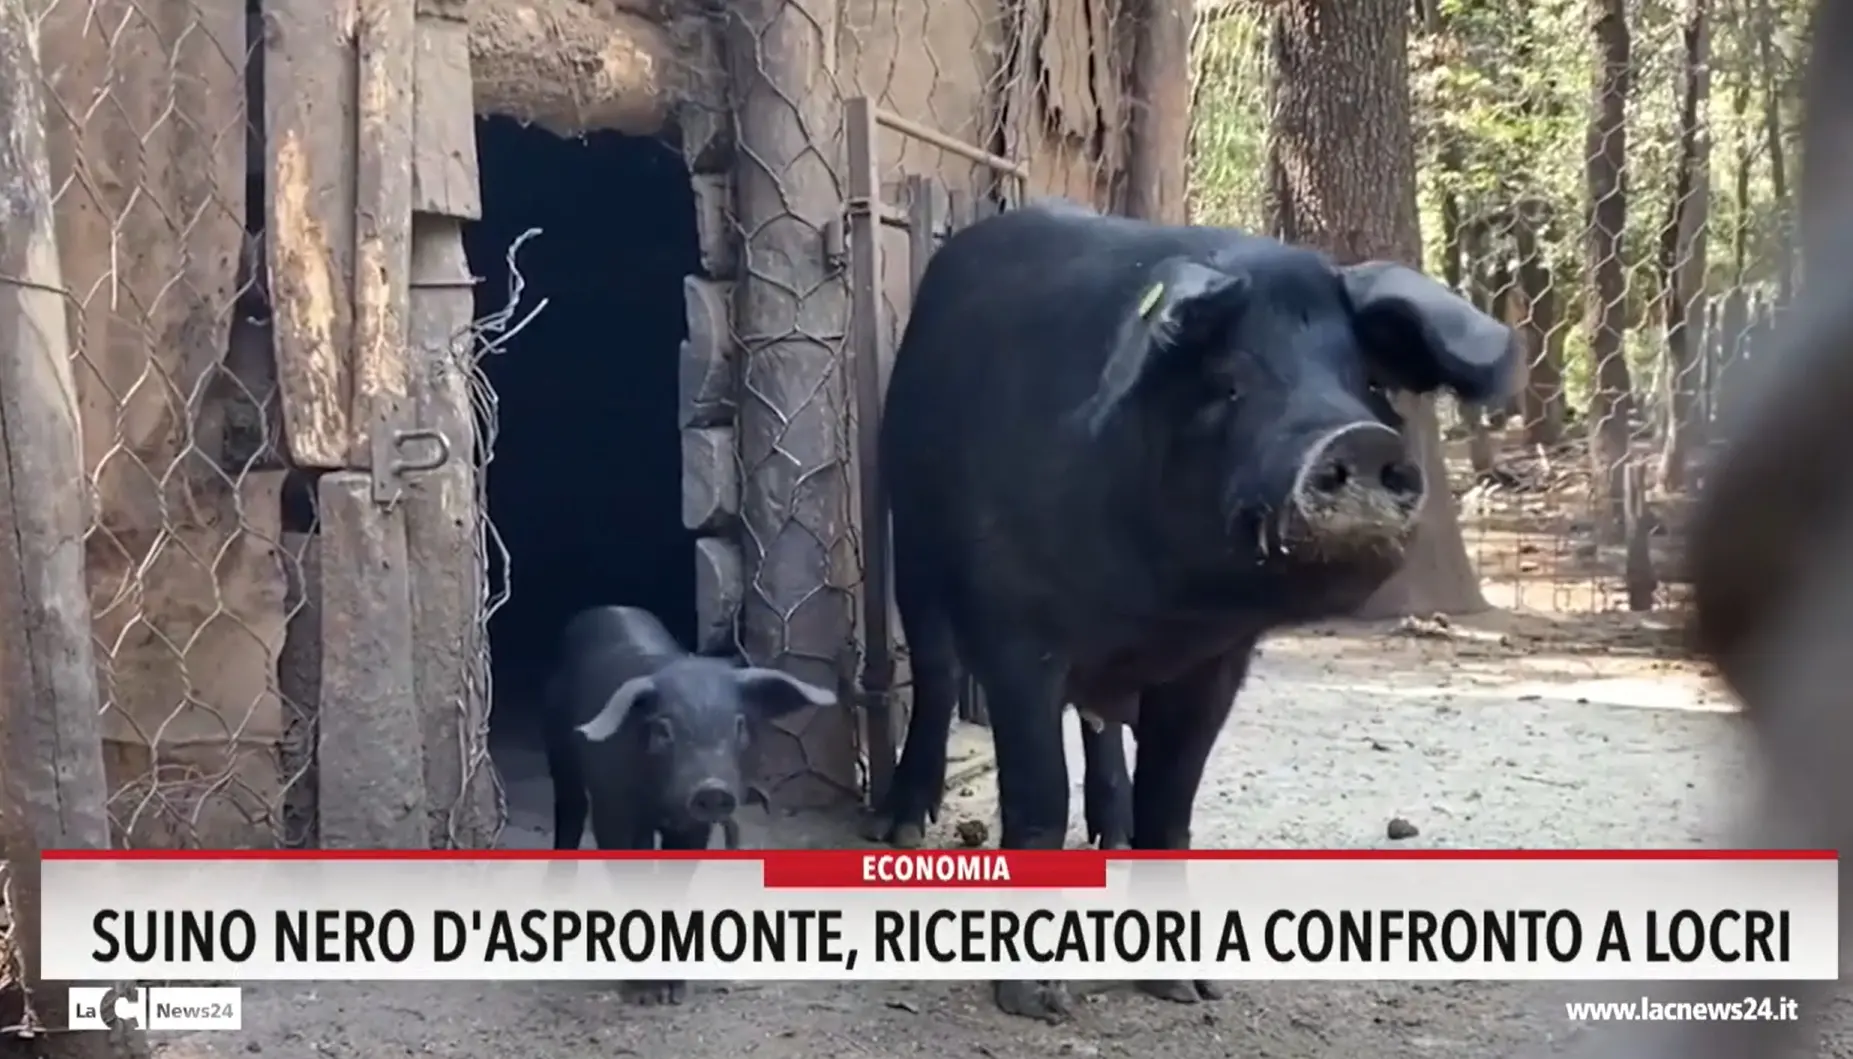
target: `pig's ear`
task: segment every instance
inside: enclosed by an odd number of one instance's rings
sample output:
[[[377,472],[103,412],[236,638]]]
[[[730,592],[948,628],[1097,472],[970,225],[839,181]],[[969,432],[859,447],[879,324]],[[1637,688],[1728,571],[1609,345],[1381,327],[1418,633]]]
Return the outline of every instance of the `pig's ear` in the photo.
[[[1469,402],[1494,403],[1510,396],[1518,382],[1519,353],[1512,330],[1433,279],[1412,268],[1392,262],[1372,261],[1339,268],[1354,313],[1354,324],[1362,344],[1389,383],[1415,393],[1429,393],[1446,386]]]
[[[655,680],[650,676],[632,678],[620,685],[612,694],[601,711],[591,720],[579,726],[578,731],[589,741],[602,742],[617,732],[636,706],[655,692]]]
[[[747,667],[736,670],[735,674],[743,699],[763,717],[776,717],[807,705],[828,706],[836,703],[838,697],[832,692],[800,680],[780,670],[760,667]]]
[[[1126,317],[1117,333],[1114,349],[1101,373],[1097,390],[1079,412],[1087,432],[1097,437],[1111,420],[1142,389],[1167,376],[1199,371],[1205,355],[1220,346],[1219,339],[1246,305],[1249,285],[1245,277],[1182,258],[1162,260],[1152,269],[1135,302],[1126,306]]]

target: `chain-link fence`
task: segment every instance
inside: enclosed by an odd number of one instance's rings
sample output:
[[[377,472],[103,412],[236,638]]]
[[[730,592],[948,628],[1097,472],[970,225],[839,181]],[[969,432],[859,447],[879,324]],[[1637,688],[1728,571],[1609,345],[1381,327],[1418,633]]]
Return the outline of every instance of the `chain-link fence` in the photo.
[[[1468,554],[1490,604],[1553,611],[1591,611],[1676,605],[1685,585],[1681,545],[1687,505],[1711,458],[1725,382],[1788,301],[1794,270],[1789,256],[1796,89],[1804,4],[1773,0],[1566,0],[1459,4],[1423,0],[1409,29],[1408,69],[1423,266],[1514,326],[1529,362],[1525,387],[1509,407],[1442,409],[1443,443]],[[1288,172],[1270,146],[1277,105],[1279,13],[1296,6],[1231,2],[1198,3],[1191,200],[1194,220],[1279,232],[1281,181],[1330,179]]]

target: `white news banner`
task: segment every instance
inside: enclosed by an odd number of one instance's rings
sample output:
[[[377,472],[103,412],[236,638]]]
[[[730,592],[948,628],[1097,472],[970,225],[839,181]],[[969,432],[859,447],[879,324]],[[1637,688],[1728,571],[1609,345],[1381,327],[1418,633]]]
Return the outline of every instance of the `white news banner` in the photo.
[[[144,1030],[238,1030],[242,1028],[242,988],[237,986],[131,986],[123,989],[111,986],[72,986],[69,991],[69,1028],[104,1030],[123,1025]]]
[[[1839,972],[1838,860],[1831,851],[1201,851],[1131,854],[1090,851],[971,851],[765,850],[698,854],[408,851],[232,852],[45,851],[39,927],[45,978],[68,981],[228,981],[775,980],[1190,979],[1271,981],[1837,979]]]

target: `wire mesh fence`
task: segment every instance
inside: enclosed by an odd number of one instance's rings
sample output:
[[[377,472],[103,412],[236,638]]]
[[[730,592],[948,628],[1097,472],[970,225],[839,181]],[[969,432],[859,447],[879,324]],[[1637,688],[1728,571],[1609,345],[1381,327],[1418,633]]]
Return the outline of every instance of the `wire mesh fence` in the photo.
[[[862,583],[867,551],[856,514],[873,453],[853,375],[859,363],[874,365],[884,381],[925,256],[954,227],[1034,195],[1061,195],[1108,210],[1123,192],[1128,121],[1126,15],[1120,5],[888,4],[843,9],[787,0],[728,6],[724,42],[735,97],[734,226],[739,254],[731,280],[733,339],[742,364],[736,425],[740,500],[741,653],[850,690],[864,674],[869,601],[886,599]],[[762,760],[776,799],[804,804],[864,790],[867,757],[853,713],[823,711],[804,730],[762,742]],[[850,113],[859,103],[873,116],[864,156],[853,155]],[[892,619],[885,624],[899,656],[895,680],[906,685],[905,646]],[[865,246],[851,245],[859,210],[867,225]],[[880,261],[858,278],[857,257]],[[825,54],[836,55],[835,68],[816,69]],[[1014,169],[1038,174],[1027,189]],[[871,295],[859,302],[851,290],[858,283]]]
[[[289,570],[301,567],[281,519],[287,470],[266,423],[275,419],[273,390],[261,378],[268,355],[257,245],[246,237],[255,171],[244,87],[252,54],[242,0],[149,6],[103,0],[60,0],[43,8],[38,21],[52,168],[91,521],[84,553],[101,683],[111,823],[121,845],[240,847],[291,842],[281,811],[303,773],[278,750],[302,711],[278,684],[277,663],[292,613],[284,604]]]
[[[1744,839],[1765,846],[1849,850],[1848,811],[1853,795],[1840,755],[1849,718],[1843,702],[1849,667],[1839,633],[1853,604],[1853,572],[1845,545],[1850,529],[1846,477],[1836,462],[1821,456],[1844,447],[1853,382],[1846,353],[1853,329],[1843,276],[1849,208],[1846,162],[1848,58],[1853,55],[1853,4],[1823,0],[1808,15],[1818,37],[1806,73],[1804,206],[1809,223],[1795,241],[1807,257],[1807,284],[1784,274],[1777,282],[1793,284],[1793,309],[1755,338],[1754,357],[1714,384],[1727,395],[1727,430],[1692,519],[1690,559],[1695,601],[1694,638],[1742,702],[1765,767]],[[1797,1055],[1829,1050],[1832,983],[1802,983],[1796,991],[1801,1019],[1698,1031],[1669,1023],[1639,1038],[1610,1033],[1590,1041],[1584,1053],[1594,1057],[1658,1054],[1703,1057]],[[1740,982],[1687,986],[1685,995],[1703,1000],[1743,993]],[[1842,878],[1842,901],[1853,887]]]
[[[312,845],[316,843],[316,708],[322,660],[317,595],[315,475],[296,468],[284,440],[264,229],[272,191],[262,113],[263,17],[243,0],[140,4],[107,0],[59,0],[36,8],[46,132],[84,472],[82,483],[89,520],[82,547],[100,689],[111,830],[118,846],[227,848]],[[430,385],[467,390],[486,345],[480,328],[427,341]],[[458,696],[486,703],[486,635],[456,647]],[[451,749],[467,788],[488,771],[484,731],[464,724]],[[468,607],[481,627],[495,604],[479,571]],[[480,844],[482,824],[471,829],[445,824],[439,844]],[[487,441],[459,454],[471,461],[487,458]],[[480,566],[487,541],[468,548]],[[458,468],[480,486],[480,467]]]
[[[739,104],[735,112],[739,162],[733,174],[738,257],[731,316],[733,343],[740,357],[735,427],[741,491],[737,540],[742,551],[738,648],[752,661],[779,665],[816,684],[847,690],[856,558],[851,541],[846,359],[848,292],[842,275],[825,258],[827,233],[840,230],[842,105],[844,97],[827,68],[804,72],[799,56],[820,56],[836,44],[834,13],[817,4],[763,3],[732,5],[726,16],[724,44]],[[805,730],[761,732],[761,770],[772,797],[800,804],[832,801],[858,785],[849,710],[813,712]]]
[[[9,478],[7,502],[80,508],[81,562],[34,570],[14,552],[27,592],[5,604],[10,641],[69,619],[90,648],[63,652],[50,691],[8,681],[6,936],[0,943],[1,988],[31,977],[31,961],[11,929],[37,905],[29,852],[44,842],[167,848],[291,847],[320,844],[320,702],[325,666],[317,498],[322,470],[305,470],[286,444],[270,263],[281,254],[265,227],[294,206],[264,134],[264,12],[242,0],[181,0],[153,5],[111,0],[60,0],[9,7],[37,48],[7,53],[8,74],[33,85],[33,101],[17,93],[9,144],[32,144],[42,129],[43,234],[20,227],[35,202],[26,195],[6,218],[4,282],[60,296],[65,335],[20,315],[6,344],[69,356],[66,370],[11,366],[3,384],[11,408],[25,384],[53,386],[71,438],[9,422],[9,459],[42,472],[46,446],[75,442],[73,475],[57,482]],[[408,533],[407,554],[450,572],[404,619],[414,625],[448,606],[467,619],[458,637],[439,627],[416,672],[429,720],[423,780],[455,796],[424,807],[408,830],[435,846],[493,845],[502,809],[487,754],[487,621],[499,601],[485,569],[494,527],[446,518],[456,533]],[[459,409],[445,440],[458,456],[445,475],[406,490],[407,522],[481,504],[482,466],[493,449],[493,412],[469,423],[470,397],[487,401],[477,364],[510,321],[425,311],[410,330],[412,399]],[[97,711],[102,797],[95,836],[81,835],[82,799],[13,766],[73,709]],[[453,220],[449,238],[414,240],[410,294],[413,313],[470,291]],[[10,1031],[57,1023],[56,1006],[13,1014],[20,991],[2,988]],[[81,771],[82,749],[60,744],[45,772]],[[60,835],[47,832],[41,809],[59,800]],[[75,596],[65,599],[56,580],[69,574]],[[56,537],[50,518],[32,532]]]
[[[1686,508],[1714,452],[1728,377],[1782,312],[1794,281],[1790,251],[1795,90],[1805,6],[1770,0],[1558,0],[1541,4],[1418,4],[1409,32],[1408,65],[1423,265],[1515,328],[1529,362],[1524,389],[1506,408],[1443,408],[1443,437],[1466,548],[1490,604],[1581,612],[1675,606],[1685,593],[1681,545]],[[1194,220],[1278,232],[1282,161],[1271,148],[1279,5],[1198,4],[1190,200]]]

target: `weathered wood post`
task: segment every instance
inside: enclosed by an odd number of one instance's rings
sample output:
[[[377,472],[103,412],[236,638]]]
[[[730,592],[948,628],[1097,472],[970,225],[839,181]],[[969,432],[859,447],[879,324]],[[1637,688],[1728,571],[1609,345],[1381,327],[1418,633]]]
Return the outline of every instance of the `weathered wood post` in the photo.
[[[1635,611],[1647,611],[1653,608],[1658,582],[1651,552],[1652,517],[1648,505],[1645,467],[1631,459],[1624,471],[1625,585],[1629,609]]]
[[[320,637],[317,836],[328,848],[424,848],[430,840],[423,721],[416,699],[409,558],[400,471],[429,457],[405,445],[415,422],[407,369],[410,259],[414,0],[361,0],[348,16],[318,0],[270,0],[265,5],[265,124],[270,178],[267,232],[278,380],[290,457],[297,466],[325,470],[317,482]]]
[[[738,425],[742,478],[742,547],[746,581],[742,611],[742,646],[748,657],[844,692],[843,668],[852,645],[851,554],[844,347],[848,326],[848,289],[826,237],[841,225],[843,203],[837,176],[842,101],[833,84],[837,6],[818,0],[742,0],[727,6],[725,42],[735,93],[735,120],[740,162],[735,182],[736,221],[743,236],[734,310],[742,360]],[[818,806],[858,798],[852,710],[843,704],[803,712],[763,737],[758,771],[776,800],[792,806]]]
[[[493,844],[498,823],[493,771],[487,752],[487,631],[481,619],[487,585],[474,420],[469,388],[475,355],[473,282],[463,246],[462,222],[481,218],[466,6],[462,0],[421,0],[417,13],[414,73],[409,323],[409,382],[418,424],[441,432],[449,440],[451,459],[443,466],[406,484],[406,529],[411,580],[413,685],[421,716],[431,844],[435,848],[487,848]]]
[[[1130,216],[1166,223],[1186,222],[1186,172],[1190,118],[1189,49],[1194,7],[1190,0],[1142,0],[1134,5],[1137,16],[1132,73],[1132,100],[1126,208]]]
[[[6,1027],[62,1028],[69,1014],[64,988],[40,982],[40,853],[44,849],[109,847],[97,680],[81,544],[86,522],[76,397],[55,229],[33,6],[25,0],[0,0],[0,856],[4,856],[4,934],[0,938],[0,975],[26,990],[21,1008],[14,997],[0,998]]]
[[[414,693],[410,568],[403,509],[379,494],[398,485],[391,462],[400,459],[398,440],[412,422],[406,356],[410,248],[413,0],[360,0],[354,30],[357,59],[357,150],[354,157],[351,383],[344,469],[321,477],[318,492],[321,520],[322,704],[318,745],[319,836],[333,847],[422,848],[428,845],[428,800],[424,781],[423,728]]]

